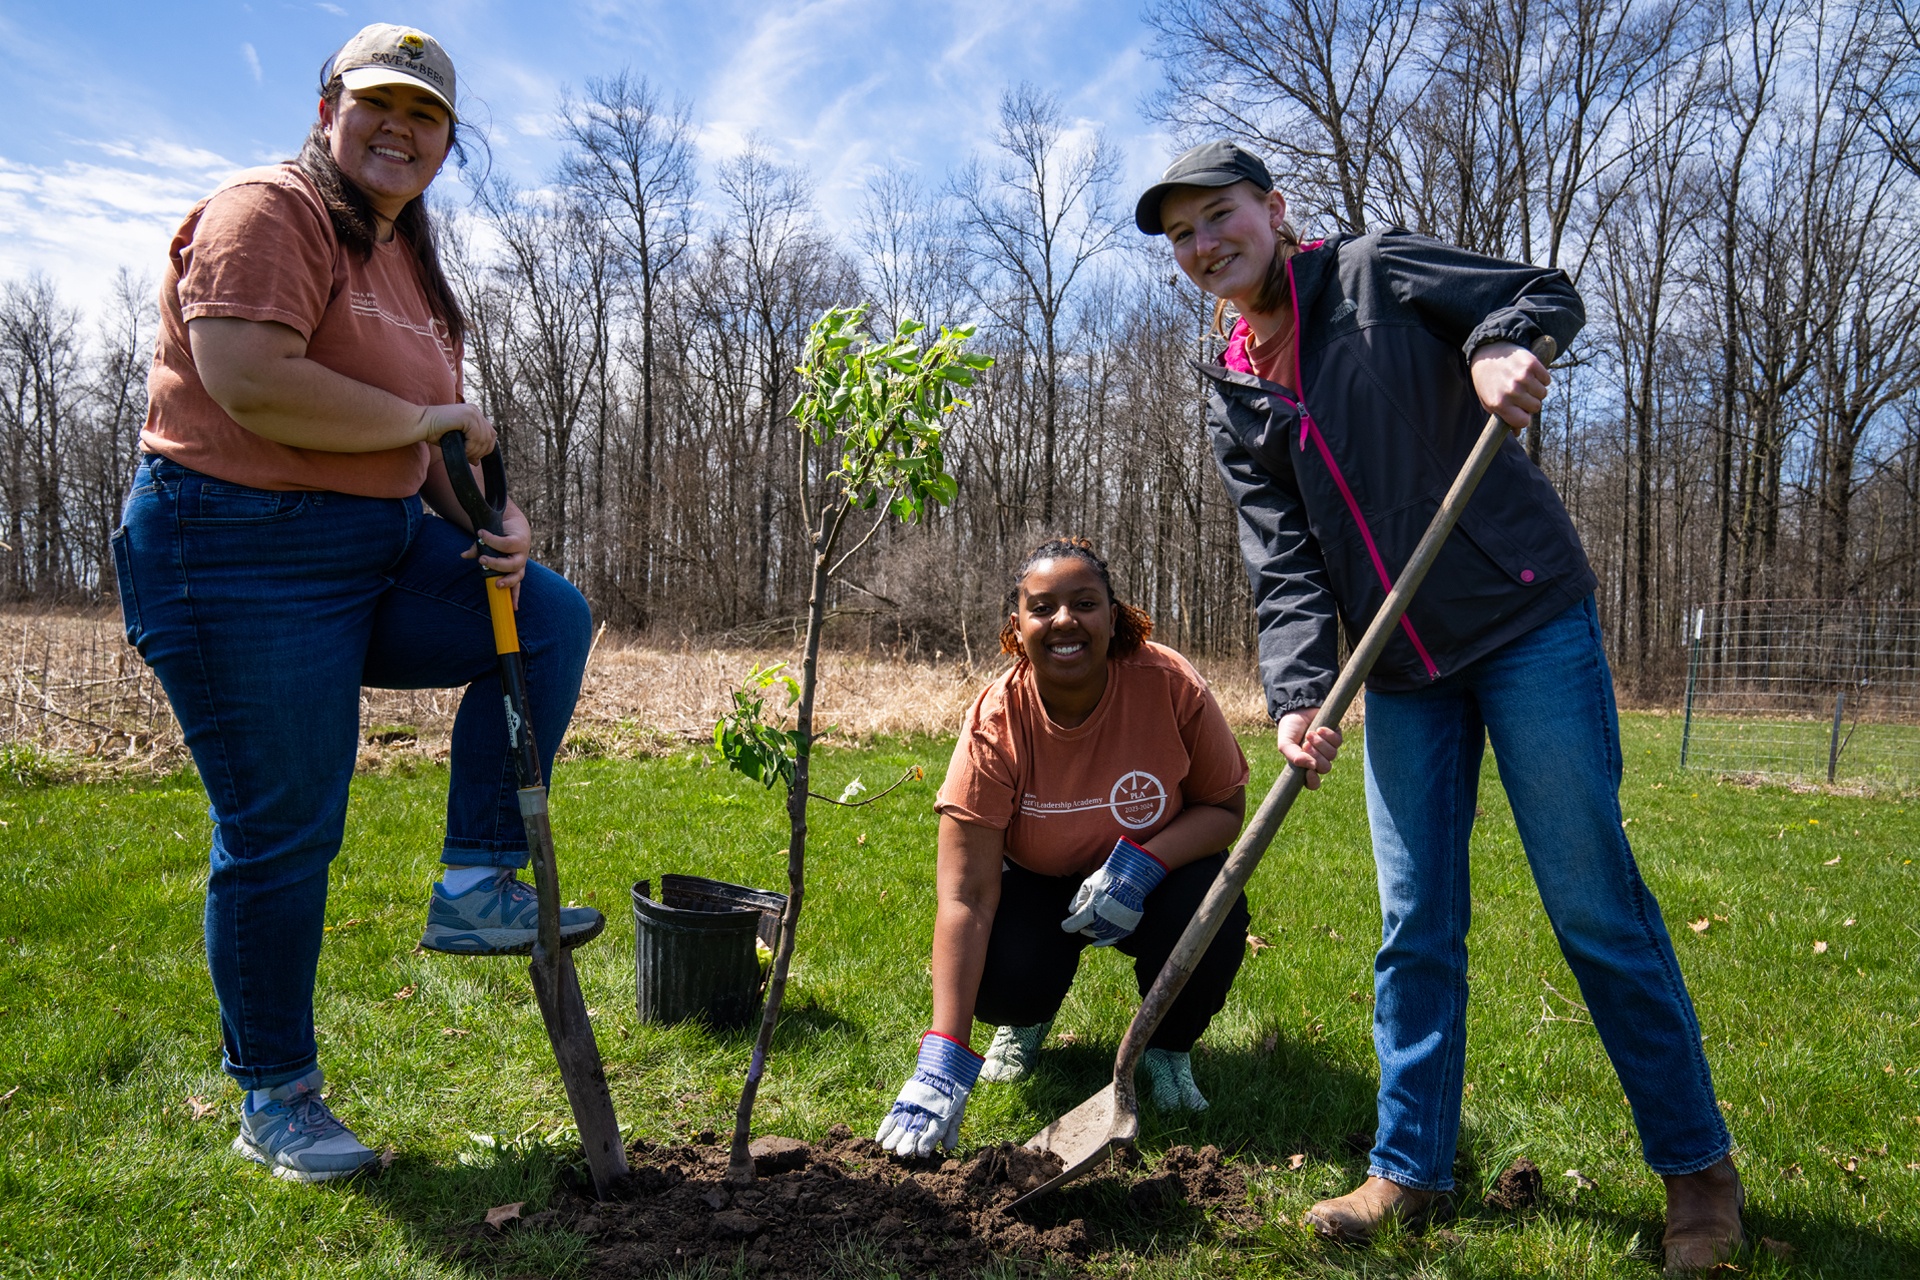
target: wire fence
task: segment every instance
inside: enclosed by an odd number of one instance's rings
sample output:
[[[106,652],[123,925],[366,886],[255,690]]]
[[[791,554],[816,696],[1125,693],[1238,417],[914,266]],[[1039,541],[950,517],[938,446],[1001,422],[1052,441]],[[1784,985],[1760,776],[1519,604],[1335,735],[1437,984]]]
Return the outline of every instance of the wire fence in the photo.
[[[1694,610],[1691,614],[1682,755],[1682,767],[1737,775],[1905,790],[1920,787],[1920,608],[1885,603],[1802,600],[1740,600]]]

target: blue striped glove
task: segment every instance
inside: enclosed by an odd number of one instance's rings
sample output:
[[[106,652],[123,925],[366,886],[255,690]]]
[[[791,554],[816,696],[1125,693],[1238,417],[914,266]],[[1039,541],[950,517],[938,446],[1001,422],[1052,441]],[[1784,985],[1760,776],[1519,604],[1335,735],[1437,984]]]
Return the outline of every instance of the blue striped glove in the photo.
[[[1078,932],[1094,940],[1095,946],[1110,946],[1127,937],[1138,927],[1144,911],[1144,900],[1166,876],[1169,869],[1147,850],[1122,836],[1104,864],[1083,882],[1070,902],[1070,915],[1060,926],[1067,932]]]
[[[878,1131],[876,1139],[886,1151],[907,1158],[928,1156],[940,1145],[950,1150],[955,1146],[967,1099],[985,1060],[949,1037],[930,1031],[921,1037],[916,1067]]]

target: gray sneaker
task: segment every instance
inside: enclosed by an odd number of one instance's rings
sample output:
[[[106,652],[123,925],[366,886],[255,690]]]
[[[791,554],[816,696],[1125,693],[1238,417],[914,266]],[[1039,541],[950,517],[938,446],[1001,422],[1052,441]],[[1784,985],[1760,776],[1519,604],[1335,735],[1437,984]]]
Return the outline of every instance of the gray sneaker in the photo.
[[[1036,1064],[1040,1048],[1050,1031],[1053,1020],[1025,1027],[999,1026],[986,1054],[980,1075],[982,1081],[1003,1083],[1017,1081],[1030,1075]]]
[[[1192,1075],[1190,1054],[1149,1048],[1142,1056],[1140,1066],[1149,1078],[1154,1105],[1163,1112],[1195,1112],[1207,1110],[1210,1104],[1197,1088]]]
[[[349,1176],[379,1161],[378,1154],[364,1145],[333,1115],[321,1097],[322,1071],[317,1067],[305,1076],[268,1091],[268,1102],[256,1107],[250,1090],[242,1102],[239,1133],[232,1148],[249,1159],[268,1166],[276,1177],[299,1182],[317,1182]]]
[[[517,880],[510,869],[503,869],[499,877],[456,896],[447,894],[442,883],[433,885],[427,923],[420,944],[425,949],[461,955],[530,954],[537,937],[538,923],[537,893],[533,887]],[[562,907],[560,914],[562,944],[571,948],[591,940],[604,928],[605,919],[597,909],[585,907]]]

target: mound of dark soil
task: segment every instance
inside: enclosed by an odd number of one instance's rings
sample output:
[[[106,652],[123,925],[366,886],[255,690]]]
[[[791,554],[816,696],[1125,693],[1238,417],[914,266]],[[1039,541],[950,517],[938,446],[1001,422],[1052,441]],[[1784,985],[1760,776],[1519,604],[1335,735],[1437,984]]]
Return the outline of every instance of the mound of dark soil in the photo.
[[[1540,1200],[1543,1190],[1543,1178],[1537,1167],[1527,1158],[1519,1157],[1498,1177],[1484,1201],[1492,1209],[1507,1212],[1518,1212],[1534,1207]]]
[[[835,1252],[859,1246],[907,1277],[971,1275],[992,1257],[1069,1265],[1100,1257],[1122,1236],[1181,1215],[1211,1209],[1235,1216],[1248,1213],[1245,1179],[1213,1149],[1172,1148],[1147,1177],[1118,1159],[1095,1175],[1010,1214],[1008,1203],[1057,1172],[1058,1160],[1006,1143],[959,1160],[904,1162],[888,1157],[877,1144],[836,1125],[823,1143],[812,1145],[765,1137],[754,1144],[759,1180],[749,1189],[725,1185],[728,1152],[723,1145],[632,1146],[633,1179],[616,1200],[600,1203],[568,1194],[530,1221],[579,1231],[593,1240],[592,1280],[624,1280],[709,1259],[726,1269],[743,1256],[750,1270],[770,1280],[819,1276]]]

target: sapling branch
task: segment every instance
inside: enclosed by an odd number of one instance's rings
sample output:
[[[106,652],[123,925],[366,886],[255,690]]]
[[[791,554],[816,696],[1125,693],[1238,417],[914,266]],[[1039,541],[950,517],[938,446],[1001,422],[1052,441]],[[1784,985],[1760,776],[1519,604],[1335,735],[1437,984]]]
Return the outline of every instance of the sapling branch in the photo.
[[[909,781],[916,781],[924,778],[924,769],[918,765],[909,767],[897,781],[885,789],[862,800],[852,801],[830,797],[820,793],[808,792],[810,798],[845,808],[858,808],[870,805],[887,796]]]
[[[838,577],[841,570],[855,555],[867,545],[885,524],[892,513],[890,508],[891,504],[898,491],[897,488],[888,491],[882,503],[882,514],[864,536],[835,563],[829,571],[830,577]]]

